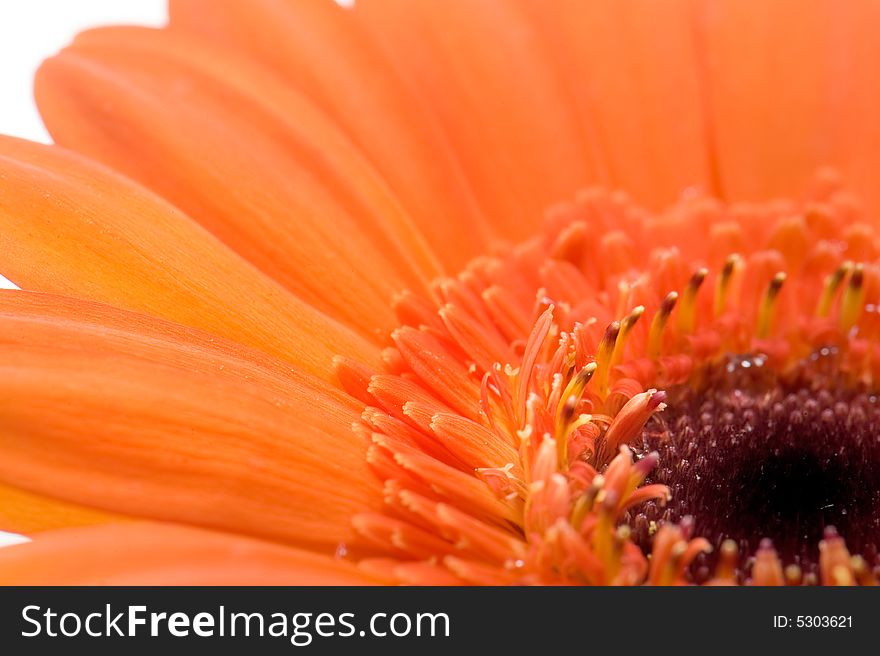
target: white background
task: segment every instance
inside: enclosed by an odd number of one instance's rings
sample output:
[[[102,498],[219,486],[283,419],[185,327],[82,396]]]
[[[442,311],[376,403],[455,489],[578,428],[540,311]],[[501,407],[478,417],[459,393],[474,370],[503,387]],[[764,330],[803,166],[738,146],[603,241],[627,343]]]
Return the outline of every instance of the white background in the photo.
[[[111,24],[137,24],[160,26],[168,20],[165,0],[0,0],[0,91],[2,102],[0,109],[0,133],[46,142],[50,140],[39,118],[32,96],[32,81],[34,73],[42,60],[54,54],[70,41],[76,33],[90,27]]]
[[[111,24],[137,24],[159,26],[167,21],[166,0],[0,0],[0,133],[46,142],[51,141],[39,118],[32,94],[32,78],[41,61],[64,47],[76,33],[90,27]],[[22,541],[22,537],[0,531],[0,547]],[[0,276],[0,288],[5,279]]]

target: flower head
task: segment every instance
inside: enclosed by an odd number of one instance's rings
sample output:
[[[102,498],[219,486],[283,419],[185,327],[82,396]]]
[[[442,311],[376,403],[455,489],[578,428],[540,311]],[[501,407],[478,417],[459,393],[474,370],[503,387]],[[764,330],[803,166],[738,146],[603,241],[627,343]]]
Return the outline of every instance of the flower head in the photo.
[[[240,2],[207,11],[200,0],[178,0],[167,29],[116,28],[87,32],[40,70],[36,97],[58,147],[0,140],[4,273],[24,289],[0,295],[0,332],[4,340],[3,527],[32,533],[34,542],[0,551],[0,579],[12,582],[272,582],[607,585],[873,583],[880,523],[879,346],[878,194],[867,165],[872,127],[863,122],[877,102],[860,83],[871,67],[844,75],[834,67],[874,47],[862,2],[827,17],[820,3],[775,4],[699,1],[661,5],[560,1],[550,12],[532,0],[481,3],[362,0],[351,11],[327,2]],[[59,549],[82,565],[71,581],[41,565]],[[783,93],[759,53],[766,51],[791,80]]]

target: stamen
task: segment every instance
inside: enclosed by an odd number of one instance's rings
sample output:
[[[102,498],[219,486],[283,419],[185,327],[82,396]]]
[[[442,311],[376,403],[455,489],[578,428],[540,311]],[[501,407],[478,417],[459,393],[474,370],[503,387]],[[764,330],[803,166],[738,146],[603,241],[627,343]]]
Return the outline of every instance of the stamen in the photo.
[[[826,277],[823,291],[816,309],[816,315],[823,318],[829,316],[834,297],[843,280],[848,274],[853,266],[852,262],[846,261],[837,269],[831,274]]]
[[[763,339],[769,336],[771,330],[773,315],[776,303],[775,302],[786,279],[786,274],[783,272],[778,272],[773,278],[769,284],[761,301],[755,333],[758,339]]]
[[[851,556],[835,527],[827,526],[824,532],[823,540],[819,543],[820,555],[819,568],[824,580],[833,585],[842,586],[854,585],[854,574],[851,569]]]
[[[735,272],[741,267],[742,258],[737,254],[732,254],[727,259],[717,281],[714,302],[714,315],[716,318],[721,316],[725,309],[732,279]]]
[[[678,292],[672,291],[665,297],[653,318],[649,332],[648,347],[647,353],[650,358],[656,358],[660,356],[662,351],[662,341],[664,329],[673,310],[678,300]]]
[[[597,383],[597,392],[600,397],[604,399],[608,393],[608,382],[610,371],[611,360],[621,327],[620,321],[614,321],[607,327],[604,335],[599,345],[596,357],[597,370],[595,376]]]
[[[621,327],[616,340],[612,354],[609,367],[612,369],[622,361],[627,340],[632,330],[645,310],[644,306],[638,306],[632,310],[630,314],[621,322]]]
[[[572,417],[574,408],[580,400],[586,387],[594,375],[598,367],[597,362],[591,362],[584,366],[570,381],[562,394],[557,419],[566,422],[570,421]],[[565,407],[572,403],[572,414],[565,416],[565,408]]]
[[[678,332],[682,336],[693,333],[696,320],[696,301],[698,292],[708,274],[708,269],[704,268],[700,268],[693,274],[688,283],[682,296],[682,300],[679,306],[677,325]]]
[[[739,550],[736,542],[731,539],[727,539],[722,542],[719,552],[719,558],[713,583],[728,585],[736,583],[736,574],[739,562]]]
[[[581,425],[587,422],[582,422],[576,426],[577,422],[572,423],[572,419],[586,387],[593,377],[598,366],[595,362],[591,362],[582,368],[570,381],[563,392],[558,406],[556,418],[556,436],[559,453],[559,459],[563,470],[568,470],[568,436]]]
[[[844,293],[841,305],[840,322],[841,330],[847,333],[852,329],[858,319],[863,307],[865,295],[864,282],[864,265],[860,263],[854,266],[847,288]]]
[[[785,580],[782,565],[776,551],[773,547],[772,541],[768,539],[763,539],[756,554],[752,575],[753,581],[755,585],[766,586],[784,586]]]

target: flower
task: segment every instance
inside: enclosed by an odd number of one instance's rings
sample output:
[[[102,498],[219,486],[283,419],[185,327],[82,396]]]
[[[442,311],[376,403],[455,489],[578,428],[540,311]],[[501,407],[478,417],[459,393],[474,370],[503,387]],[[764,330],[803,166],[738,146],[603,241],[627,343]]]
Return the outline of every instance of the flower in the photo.
[[[551,12],[534,0],[503,2],[360,0],[350,11],[329,3],[178,1],[167,29],[114,28],[86,32],[38,72],[35,95],[57,147],[0,139],[0,209],[4,274],[25,289],[0,294],[2,437],[0,527],[30,534],[33,542],[0,550],[0,580],[9,583],[356,583],[487,584],[872,583],[879,525],[878,291],[877,187],[872,178],[877,128],[875,4],[854,2],[844,11],[815,2],[556,2]]]

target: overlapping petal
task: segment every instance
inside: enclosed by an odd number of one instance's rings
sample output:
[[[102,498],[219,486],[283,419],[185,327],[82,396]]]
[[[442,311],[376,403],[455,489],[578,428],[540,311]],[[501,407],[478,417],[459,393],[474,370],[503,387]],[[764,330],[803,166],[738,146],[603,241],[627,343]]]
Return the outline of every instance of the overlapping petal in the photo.
[[[59,144],[75,148],[109,164],[163,195],[264,271],[315,307],[370,334],[386,334],[394,324],[389,299],[403,287],[422,289],[440,271],[427,244],[380,176],[343,134],[313,104],[260,69],[218,47],[194,42],[177,32],[147,29],[107,29],[81,34],[71,46],[43,64],[36,79],[36,93],[45,122]]]
[[[693,3],[689,0],[670,2],[634,2],[558,0],[550,7],[540,0],[518,0],[539,30],[571,95],[581,126],[602,164],[603,183],[623,190],[648,207],[659,208],[669,204],[691,185],[715,192],[716,182],[714,140],[705,98],[704,80],[707,74],[697,48],[700,35],[695,29]]]
[[[534,25],[516,3],[497,0],[474,2],[467,0],[360,0],[353,9],[409,81],[425,95],[492,223],[505,239],[518,240],[533,232],[547,206],[570,196],[581,187],[598,180],[598,162],[577,121],[572,101]]]
[[[818,166],[830,165],[839,169],[852,187],[875,211],[880,208],[880,194],[874,173],[878,164],[880,81],[875,63],[880,55],[876,30],[880,16],[880,6],[870,0],[855,0],[844,5],[826,0],[787,0],[765,3],[745,3],[734,0],[698,0],[694,5],[695,32],[700,38],[699,56],[705,61],[708,100],[714,126],[722,191],[729,199],[754,200],[793,193]]]
[[[31,493],[16,487],[0,484],[0,530],[28,535],[38,531],[71,526],[82,526],[123,521],[128,517],[64,501],[54,497]]]
[[[255,0],[218,3],[207,0],[173,0],[169,3],[170,27],[215,43],[224,43],[254,58],[292,87],[307,95],[359,146],[395,192],[450,272],[457,270],[472,257],[485,252],[491,233],[478,207],[479,201],[457,162],[457,156],[433,117],[430,98],[422,97],[396,70],[400,62],[387,60],[350,13],[331,0],[307,0],[289,3],[282,0]]]
[[[122,524],[62,529],[41,534],[32,542],[0,549],[0,584],[9,585],[371,585],[382,581],[362,572],[349,562],[263,541],[171,524],[154,522],[133,522]]]
[[[362,439],[350,431],[360,407],[338,390],[260,352],[207,334],[142,315],[65,297],[6,290],[0,298],[0,482],[38,494],[127,515],[172,520],[314,546],[326,552],[351,539],[350,516],[381,503],[381,495],[366,464]]]
[[[71,152],[0,136],[0,245],[3,274],[24,289],[57,293],[99,301],[204,329],[258,348],[291,361],[320,378],[332,380],[331,361],[334,353],[348,353],[377,362],[377,349],[369,340],[296,298],[256,270],[173,207],[137,185]]]

